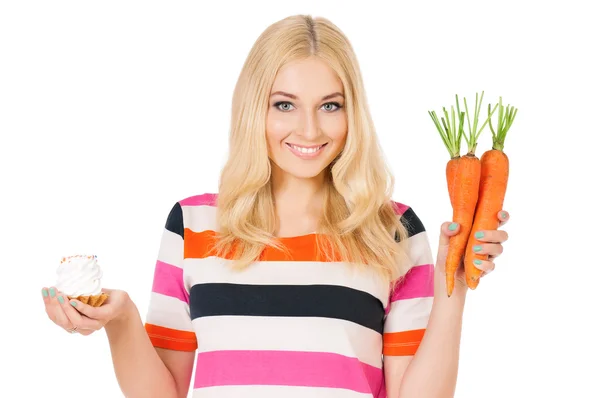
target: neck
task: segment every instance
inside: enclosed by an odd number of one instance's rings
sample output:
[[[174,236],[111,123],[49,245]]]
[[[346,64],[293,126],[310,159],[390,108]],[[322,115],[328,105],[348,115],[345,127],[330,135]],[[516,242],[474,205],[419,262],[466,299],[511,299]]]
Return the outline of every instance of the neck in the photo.
[[[312,178],[298,178],[285,172],[274,165],[272,171],[271,182],[271,186],[275,204],[276,212],[280,215],[295,213],[303,216],[314,217],[318,218],[321,214],[323,199],[325,192],[325,171]]]

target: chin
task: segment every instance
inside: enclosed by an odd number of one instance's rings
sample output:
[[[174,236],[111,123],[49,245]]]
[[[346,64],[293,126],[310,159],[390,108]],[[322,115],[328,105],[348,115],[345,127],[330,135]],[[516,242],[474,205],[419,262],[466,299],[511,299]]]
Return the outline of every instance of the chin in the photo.
[[[314,165],[309,167],[302,167],[301,165],[281,164],[276,164],[284,173],[299,179],[311,179],[317,177],[324,172],[328,165],[328,164],[318,166]]]
[[[295,177],[299,179],[312,179],[317,177],[326,169],[324,168],[323,168],[316,171],[306,170],[294,170],[286,171],[286,172]]]

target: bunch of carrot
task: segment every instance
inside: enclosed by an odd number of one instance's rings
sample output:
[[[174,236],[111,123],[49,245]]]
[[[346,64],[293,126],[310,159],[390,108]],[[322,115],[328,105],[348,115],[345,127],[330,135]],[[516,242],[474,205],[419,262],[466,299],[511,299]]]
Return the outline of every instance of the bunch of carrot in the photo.
[[[508,114],[502,104],[502,96],[492,111],[488,104],[488,117],[478,132],[477,127],[483,92],[480,101],[477,93],[473,128],[471,126],[466,99],[464,99],[466,114],[469,125],[469,137],[463,132],[465,112],[461,112],[457,94],[456,101],[459,123],[457,128],[454,107],[451,108],[452,124],[444,107],[445,120],[442,116],[442,127],[434,111],[429,112],[451,157],[446,166],[446,178],[453,214],[453,221],[460,225],[459,233],[451,237],[445,266],[447,294],[449,298],[453,292],[456,272],[463,261],[467,286],[471,289],[478,287],[481,270],[474,266],[474,260],[487,260],[488,256],[475,253],[472,247],[479,242],[475,236],[475,232],[483,230],[493,230],[499,227],[498,214],[502,208],[508,184],[509,164],[508,158],[504,151],[504,143],[507,132],[511,126],[517,111],[509,106]],[[491,128],[493,147],[484,153],[480,160],[475,153],[479,136],[487,124]],[[490,119],[499,106],[497,133],[493,130]],[[468,145],[468,152],[461,156],[461,137],[464,137]]]

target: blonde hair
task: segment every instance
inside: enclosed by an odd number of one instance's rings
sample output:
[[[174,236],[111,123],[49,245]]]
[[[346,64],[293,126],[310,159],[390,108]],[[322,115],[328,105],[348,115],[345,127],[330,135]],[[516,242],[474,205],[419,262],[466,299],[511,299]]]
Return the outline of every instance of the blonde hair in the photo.
[[[219,231],[214,247],[219,258],[225,253],[233,253],[234,268],[242,269],[258,259],[266,245],[286,250],[275,236],[276,218],[271,187],[271,167],[265,134],[270,92],[277,73],[285,63],[310,57],[317,57],[327,63],[337,74],[343,84],[348,122],[348,132],[345,146],[340,155],[327,167],[325,205],[317,237],[318,248],[328,261],[344,261],[356,266],[372,268],[387,282],[392,282],[406,273],[409,268],[407,249],[405,245],[408,233],[395,211],[391,198],[395,180],[383,159],[383,154],[376,137],[374,126],[366,105],[366,96],[356,56],[347,38],[335,25],[325,18],[297,15],[285,18],[268,27],[258,38],[247,57],[234,91],[232,107],[229,157],[221,172],[217,202]]]

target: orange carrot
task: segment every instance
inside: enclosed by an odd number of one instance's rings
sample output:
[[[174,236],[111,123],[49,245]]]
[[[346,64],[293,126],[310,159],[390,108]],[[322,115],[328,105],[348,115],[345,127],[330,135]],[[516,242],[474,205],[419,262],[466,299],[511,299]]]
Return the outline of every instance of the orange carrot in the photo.
[[[479,184],[481,169],[480,161],[470,150],[469,153],[460,158],[458,166],[452,186],[453,197],[453,216],[452,220],[461,226],[458,233],[450,237],[445,269],[446,273],[446,284],[448,297],[450,297],[454,288],[455,274],[461,264],[470,232],[477,203]]]
[[[514,119],[517,111],[513,106],[506,115],[502,103],[502,97],[500,97],[500,106],[498,122],[498,135],[494,132],[490,122],[489,123],[493,138],[493,147],[481,156],[481,177],[478,202],[470,235],[465,255],[465,263],[466,279],[468,287],[473,290],[478,286],[482,271],[473,265],[475,260],[488,260],[488,255],[477,254],[472,247],[481,243],[476,236],[477,232],[485,230],[496,230],[499,226],[498,213],[502,210],[508,183],[509,171],[509,160],[504,151],[504,143],[506,134]]]
[[[455,181],[455,177],[457,172],[460,158],[460,156],[456,156],[451,158],[448,162],[446,166],[446,178],[448,189],[449,197],[451,202],[451,206],[454,207],[454,197],[453,193],[454,189],[453,182]]]
[[[460,148],[461,136],[465,135],[463,129],[465,112],[461,112],[458,103],[458,95],[456,100],[460,123],[457,133],[454,110],[452,106],[452,126],[448,122],[448,126],[442,117],[443,130],[434,112],[429,112],[450,154],[451,158],[446,167],[446,176],[451,205],[453,209],[453,221],[461,225],[458,233],[450,238],[445,266],[447,294],[450,298],[454,288],[456,272],[461,265],[469,237],[478,199],[481,168],[480,160],[474,155],[477,144],[477,139],[488,121],[485,122],[481,130],[477,134],[477,124],[481,101],[477,104],[478,95],[476,98],[476,107],[473,131],[470,131],[468,141],[468,153],[460,157]],[[444,107],[444,112],[448,120],[448,115]]]
[[[446,178],[451,206],[454,209],[456,209],[456,202],[457,200],[455,195],[457,178],[456,178],[461,162],[461,156],[455,156],[450,159],[447,164],[446,169]],[[446,267],[446,277],[447,291],[450,292],[453,290],[454,284],[454,273],[450,272],[451,271]],[[464,112],[463,114],[460,116],[464,116]]]

